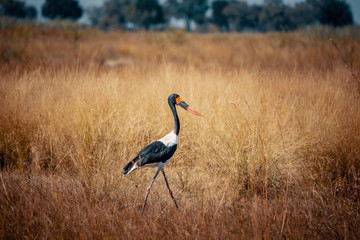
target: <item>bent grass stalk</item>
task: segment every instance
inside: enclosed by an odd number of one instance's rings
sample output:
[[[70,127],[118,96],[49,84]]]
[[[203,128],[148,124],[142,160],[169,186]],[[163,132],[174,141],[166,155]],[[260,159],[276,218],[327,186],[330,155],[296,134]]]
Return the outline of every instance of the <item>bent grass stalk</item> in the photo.
[[[355,81],[358,85],[358,92],[360,95],[360,82],[353,72],[350,66],[346,60],[346,59],[341,51],[331,37],[329,40],[332,44],[337,50],[339,54],[341,60],[342,60],[350,74],[351,74]]]

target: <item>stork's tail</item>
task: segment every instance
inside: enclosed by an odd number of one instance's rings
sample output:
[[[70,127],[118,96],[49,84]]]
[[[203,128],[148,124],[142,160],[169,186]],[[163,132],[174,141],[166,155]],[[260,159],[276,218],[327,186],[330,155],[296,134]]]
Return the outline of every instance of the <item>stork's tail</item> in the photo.
[[[133,160],[131,161],[124,166],[126,167],[124,167],[122,172],[124,176],[128,175],[129,174],[133,171],[137,169],[138,168],[136,164],[133,164],[136,162]]]

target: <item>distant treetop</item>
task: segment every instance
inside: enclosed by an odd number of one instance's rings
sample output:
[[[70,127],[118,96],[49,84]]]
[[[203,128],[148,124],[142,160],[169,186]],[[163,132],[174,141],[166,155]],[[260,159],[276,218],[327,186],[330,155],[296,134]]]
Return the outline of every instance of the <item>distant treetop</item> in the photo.
[[[34,19],[37,17],[37,11],[35,7],[33,6],[27,6],[24,1],[12,0],[0,0],[0,16],[3,15],[17,18],[21,18]]]
[[[79,4],[77,0],[46,0],[42,6],[42,15],[47,18],[54,19],[56,18],[67,19],[77,20],[78,19],[82,16],[83,12],[82,8]]]
[[[337,27],[352,24],[353,22],[353,16],[349,5],[346,1],[342,0],[307,0],[307,3],[311,5],[315,9],[316,13],[315,17],[318,19],[321,24],[327,25],[331,25]]]

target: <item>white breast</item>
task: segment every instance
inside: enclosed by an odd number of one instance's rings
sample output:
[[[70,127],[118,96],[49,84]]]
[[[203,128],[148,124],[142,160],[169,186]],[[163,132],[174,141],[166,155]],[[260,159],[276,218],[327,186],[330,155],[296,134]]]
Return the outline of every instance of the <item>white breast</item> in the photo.
[[[174,145],[178,143],[178,135],[175,134],[174,131],[171,131],[171,132],[162,138],[157,141],[159,141],[163,143],[165,143],[163,144],[169,147]]]

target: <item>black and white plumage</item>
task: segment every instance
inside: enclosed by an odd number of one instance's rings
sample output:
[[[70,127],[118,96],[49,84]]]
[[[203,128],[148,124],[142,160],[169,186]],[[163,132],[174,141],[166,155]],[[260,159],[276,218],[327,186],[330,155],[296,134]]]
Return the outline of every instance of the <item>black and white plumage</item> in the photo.
[[[175,204],[177,208],[178,206],[170,189],[164,170],[164,166],[171,160],[177,148],[178,140],[178,136],[180,129],[180,123],[175,105],[179,105],[180,106],[189,112],[199,116],[203,116],[193,109],[180,98],[178,94],[171,94],[168,98],[168,102],[173,114],[175,123],[174,130],[162,138],[152,143],[141,150],[134,159],[124,166],[123,173],[126,176],[135,170],[144,167],[157,167],[158,169],[147,190],[144,203],[142,209],[142,215],[146,204],[146,203],[151,187],[155,180],[159,172],[162,171],[169,193]]]

